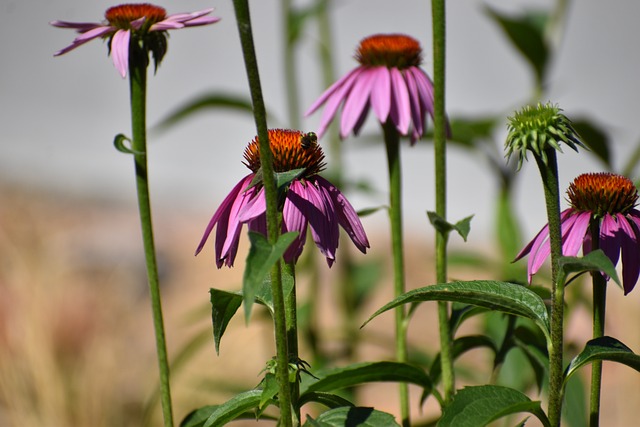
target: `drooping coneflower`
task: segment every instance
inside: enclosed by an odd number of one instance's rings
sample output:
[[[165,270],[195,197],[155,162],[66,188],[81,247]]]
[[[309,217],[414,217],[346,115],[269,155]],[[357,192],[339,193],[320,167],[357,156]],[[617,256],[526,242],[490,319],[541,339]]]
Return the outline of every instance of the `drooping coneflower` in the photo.
[[[55,57],[64,54],[96,38],[108,39],[109,49],[114,65],[122,77],[126,77],[130,56],[130,47],[135,41],[144,52],[152,52],[156,66],[160,63],[167,49],[166,39],[168,30],[212,24],[220,20],[220,17],[208,16],[213,10],[212,8],[190,13],[167,15],[164,8],[143,2],[142,4],[125,4],[112,7],[105,12],[105,21],[97,23],[77,23],[57,20],[49,23],[55,27],[75,29],[80,34],[70,45],[54,54]]]
[[[411,134],[412,143],[420,138],[426,130],[426,114],[434,115],[433,83],[424,71],[419,67],[422,61],[422,50],[418,41],[411,37],[400,34],[379,34],[362,39],[355,56],[360,65],[329,87],[311,106],[305,114],[309,115],[316,111],[321,105],[325,104],[317,135],[322,136],[333,119],[342,103],[342,111],[340,119],[340,134],[343,139],[351,132],[358,133],[371,107],[379,121],[384,124],[390,119],[400,134],[405,135]]]
[[[583,254],[589,253],[592,249],[591,233],[589,231],[590,222],[594,219],[600,221],[599,246],[615,266],[622,257],[622,273],[624,293],[628,294],[635,286],[640,272],[640,212],[635,208],[638,198],[638,192],[632,181],[625,177],[610,173],[591,173],[579,175],[570,185],[567,194],[571,207],[561,212],[562,251],[564,256],[576,256],[582,247]],[[537,235],[517,256],[516,261],[529,254],[528,265],[529,280],[538,271],[550,252],[548,224]]]
[[[274,173],[283,173],[301,169],[300,174],[289,183],[282,200],[282,232],[296,231],[300,234],[285,253],[283,258],[288,262],[295,262],[301,254],[306,238],[307,226],[310,226],[313,239],[330,266],[334,263],[339,235],[339,224],[345,230],[358,249],[364,253],[369,246],[367,236],[356,212],[343,194],[328,181],[318,174],[324,169],[324,155],[314,133],[305,134],[294,130],[273,129],[268,131],[273,158]],[[212,230],[216,226],[215,245],[216,264],[219,269],[223,265],[232,266],[236,256],[242,227],[246,223],[250,231],[256,231],[266,235],[266,205],[264,189],[256,179],[260,179],[261,169],[258,139],[257,137],[246,147],[244,164],[253,172],[243,178],[229,193],[213,216],[196,251],[196,255],[201,251]]]

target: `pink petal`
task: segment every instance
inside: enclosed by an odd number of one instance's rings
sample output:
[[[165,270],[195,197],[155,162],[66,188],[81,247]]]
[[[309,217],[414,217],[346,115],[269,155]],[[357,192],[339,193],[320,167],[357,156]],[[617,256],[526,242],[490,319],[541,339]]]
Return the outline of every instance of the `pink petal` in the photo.
[[[621,232],[622,271],[624,294],[626,295],[634,289],[640,274],[640,251],[639,244],[640,232],[638,226],[640,221],[632,216],[625,217],[621,214],[618,214],[618,222]]]
[[[600,226],[599,245],[607,257],[610,259],[614,266],[617,265],[619,258],[621,246],[620,226],[612,216],[607,213],[603,219]],[[619,221],[621,216],[624,220],[623,214],[617,217]]]
[[[292,193],[302,197],[303,191],[302,185],[299,181],[295,180],[290,185],[283,207],[283,232],[295,231],[300,232],[298,236],[284,254],[284,258],[286,262],[296,261],[301,254],[306,240],[306,232],[308,223],[302,211],[289,197]]]
[[[391,104],[391,78],[387,67],[374,67],[375,75],[375,80],[372,85],[370,103],[378,119],[381,123],[385,123],[389,115]]]
[[[98,38],[108,34],[114,30],[108,26],[99,26],[84,32],[73,41],[72,44],[59,51],[54,54],[54,56],[58,56],[68,52],[96,38]]]
[[[422,114],[422,108],[420,104],[420,99],[416,81],[415,80],[412,73],[406,71],[403,75],[407,84],[410,102],[412,120],[414,129],[418,135],[422,135],[423,131],[424,116]]]
[[[213,12],[214,8],[209,8],[198,11],[189,13],[180,13],[171,15],[161,22],[165,22],[169,21],[180,22],[185,23],[183,22],[191,21],[209,14]],[[219,19],[221,18],[216,18]]]
[[[429,112],[432,117],[434,113],[434,103],[433,84],[429,77],[419,68],[415,67],[411,67],[406,71],[412,74],[417,85],[419,97],[421,103],[424,109]]]
[[[129,52],[130,30],[118,30],[112,38],[111,45],[111,54],[114,65],[122,77],[126,77],[128,69]]]
[[[48,23],[51,25],[60,28],[68,28],[77,30],[79,32],[83,33],[92,29],[99,27],[104,27],[104,24],[100,23],[91,23],[85,22],[87,23],[79,22],[77,23],[65,21],[56,20]]]
[[[240,193],[233,202],[229,210],[229,221],[226,233],[226,238],[221,250],[221,257],[224,258],[231,254],[235,256],[243,224],[248,221],[242,220],[242,215],[247,205],[264,198],[264,192],[262,188],[258,193],[255,186]],[[245,181],[247,188],[251,181],[248,177]],[[254,177],[250,175],[251,179]]]
[[[406,135],[408,132],[410,124],[411,116],[408,91],[406,83],[400,72],[397,68],[390,68],[392,92],[392,103],[390,113],[392,119],[397,129],[402,135]]]
[[[564,256],[576,256],[578,253],[582,245],[589,228],[589,224],[591,217],[591,213],[587,212],[583,212],[576,215],[574,215],[562,222],[562,236],[563,244],[562,251]],[[571,219],[575,219],[572,222]]]
[[[354,84],[344,104],[342,112],[340,131],[341,137],[346,137],[353,129],[359,118],[362,116],[364,108],[367,106],[372,87],[372,83],[375,78],[375,73],[368,69],[364,69]]]
[[[357,68],[352,70],[346,75],[341,78],[329,87],[309,108],[305,114],[306,117],[314,112],[326,101],[337,91],[342,88],[345,84],[349,85],[353,83],[354,74],[358,75],[362,70],[361,66]]]

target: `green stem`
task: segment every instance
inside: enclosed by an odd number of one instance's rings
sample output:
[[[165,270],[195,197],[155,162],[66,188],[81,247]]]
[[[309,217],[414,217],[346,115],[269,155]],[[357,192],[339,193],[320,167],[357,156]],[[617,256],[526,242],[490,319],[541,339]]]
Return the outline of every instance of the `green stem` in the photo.
[[[607,284],[603,275],[599,272],[592,273],[593,291],[593,338],[604,337],[605,323],[606,295]],[[593,361],[592,366],[590,400],[590,427],[599,427],[600,404],[602,375],[602,361]],[[592,246],[592,250],[599,249],[600,219],[594,218],[591,222],[590,227]]]
[[[291,291],[285,297],[285,313],[287,329],[288,357],[289,361],[294,363],[299,360],[298,331],[297,306],[295,267],[294,262],[288,263],[282,261],[282,268],[283,276],[294,282]],[[291,383],[291,392],[294,414],[297,420],[300,420],[300,408],[298,404],[299,394],[299,383],[296,378],[295,382]]]
[[[255,120],[259,141],[259,149],[266,203],[266,212],[268,240],[273,246],[280,235],[280,227],[277,200],[277,190],[275,180],[269,139],[266,118],[266,113],[262,93],[252,33],[248,0],[234,0],[234,7],[251,95]],[[276,346],[276,375],[279,385],[279,402],[281,414],[280,424],[285,427],[293,427],[292,412],[292,399],[288,371],[288,354],[287,331],[284,296],[282,286],[282,273],[280,263],[276,263],[271,271],[271,284],[274,308],[274,323]]]
[[[434,132],[436,213],[446,221],[446,192],[447,188],[446,173],[446,132],[447,127],[445,101],[446,30],[445,0],[432,0],[434,79]],[[449,324],[449,303],[439,301],[438,306],[439,330],[441,353],[441,366],[445,404],[450,403],[455,392],[455,376],[453,366],[452,343],[452,334]],[[437,283],[445,283],[447,279],[447,236],[445,231],[436,231],[436,275]]]
[[[146,146],[146,81],[147,65],[146,61],[136,60],[131,60],[129,69],[130,81],[130,92],[132,127],[132,149],[134,153],[136,183],[142,234],[146,262],[147,274],[151,298],[152,312],[156,341],[156,347],[160,378],[160,392],[164,423],[165,427],[173,427],[173,420],[169,376],[169,368],[164,327],[158,272],[153,233],[148,181]]]
[[[547,148],[545,152],[548,160],[546,165],[538,155],[534,156],[539,167],[543,185],[548,219],[552,274],[551,326],[551,345],[549,349],[549,397],[548,416],[552,426],[560,426],[562,401],[563,365],[563,337],[564,283],[558,282],[558,261],[562,254],[560,211],[560,201],[557,160],[555,148]]]
[[[293,22],[292,15],[293,13],[291,0],[282,0],[282,16],[284,32],[283,36],[284,40],[284,73],[289,116],[289,126],[293,129],[299,129],[300,125],[300,111],[298,99],[297,74],[296,70],[295,53],[296,40],[292,39],[294,30],[292,27]]]
[[[394,275],[394,297],[398,297],[405,293],[405,281],[402,212],[402,185],[400,151],[400,136],[393,123],[389,120],[383,125],[388,164],[390,188],[390,208],[389,212],[390,218]],[[396,349],[396,357],[398,362],[407,362],[406,323],[406,311],[403,304],[395,309]],[[406,383],[400,383],[400,401],[402,422],[403,426],[410,426],[408,387]]]

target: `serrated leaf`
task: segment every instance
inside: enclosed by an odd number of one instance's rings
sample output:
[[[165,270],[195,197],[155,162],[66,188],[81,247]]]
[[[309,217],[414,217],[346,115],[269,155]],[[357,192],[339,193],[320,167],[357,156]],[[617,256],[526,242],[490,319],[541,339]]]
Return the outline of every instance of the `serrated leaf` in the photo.
[[[212,309],[211,315],[212,319],[214,339],[216,352],[219,356],[219,351],[220,341],[230,321],[237,311],[242,302],[242,295],[212,288],[210,290],[210,298]]]
[[[470,304],[531,319],[540,327],[550,343],[549,328],[549,316],[543,300],[534,292],[523,286],[507,282],[487,280],[477,280],[475,281],[459,281],[428,286],[410,291],[396,298],[378,310],[366,321],[365,325],[380,314],[404,304],[432,301],[449,301]]]
[[[579,368],[595,361],[611,361],[620,363],[628,366],[640,372],[640,356],[635,354],[633,351],[620,341],[612,337],[606,336],[593,339],[587,342],[583,351],[574,358],[566,369],[564,376],[564,385],[567,381]]]
[[[249,410],[258,408],[259,406],[262,394],[262,390],[255,389],[238,394],[223,404],[218,406],[210,415],[202,427],[213,427],[224,426],[225,424],[234,420]]]
[[[459,221],[454,224],[449,223],[443,218],[435,212],[431,211],[427,211],[428,218],[430,222],[434,227],[437,231],[445,235],[454,230],[466,241],[470,230],[470,223],[473,217],[473,215],[467,217]]]
[[[574,129],[588,148],[605,164],[608,169],[612,168],[611,158],[610,141],[608,136],[600,127],[596,125],[592,119],[584,118],[577,118],[573,117],[571,122]]]
[[[316,402],[324,405],[331,409],[340,407],[349,406],[355,406],[352,402],[338,395],[330,393],[324,392],[307,392],[300,398],[298,402],[300,406],[310,402]]]
[[[204,110],[213,109],[223,109],[248,113],[253,114],[252,104],[250,100],[239,96],[220,93],[209,93],[188,101],[173,112],[170,115],[155,126],[154,130],[160,132],[165,131],[174,126],[180,123],[189,117]]]
[[[615,267],[610,260],[601,249],[597,250],[593,251],[582,257],[564,257],[559,258],[558,265],[560,273],[559,282],[564,282],[568,275],[572,273],[579,273],[591,271],[603,272],[611,278],[618,286],[622,287],[621,283],[618,276]]]
[[[305,394],[313,392],[328,392],[350,387],[370,382],[404,382],[418,385],[426,389],[432,389],[432,383],[429,377],[422,369],[408,364],[396,362],[365,362],[334,369],[316,374],[319,379],[306,385],[301,392],[301,399],[306,399]]]
[[[445,407],[442,416],[437,425],[439,427],[483,427],[496,420],[505,416],[522,412],[528,412],[536,416],[545,427],[549,427],[550,423],[542,409],[539,401],[532,401],[525,395],[517,390],[506,387],[493,385],[466,387],[456,393],[451,404]]]
[[[393,415],[370,408],[360,407],[341,407],[324,412],[314,420],[314,419],[308,416],[307,421],[303,426],[310,427],[378,427],[382,426],[389,427],[399,426]]]
[[[294,241],[298,234],[297,232],[282,233],[275,245],[271,246],[266,237],[260,233],[254,232],[249,232],[249,239],[251,243],[243,278],[243,298],[245,313],[245,321],[248,322],[255,297],[261,288],[272,267],[278,262],[289,246]]]
[[[550,54],[547,44],[544,38],[544,25],[540,25],[540,18],[545,16],[540,14],[527,14],[517,17],[509,17],[487,7],[486,12],[502,29],[512,43],[530,64],[534,70],[534,74],[539,85],[545,82],[545,74]]]

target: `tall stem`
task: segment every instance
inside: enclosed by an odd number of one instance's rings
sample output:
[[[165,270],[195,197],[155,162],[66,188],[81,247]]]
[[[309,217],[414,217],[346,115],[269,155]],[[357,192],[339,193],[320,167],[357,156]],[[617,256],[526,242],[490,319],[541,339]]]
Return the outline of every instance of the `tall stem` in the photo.
[[[593,338],[598,338],[604,336],[605,324],[606,294],[607,283],[603,275],[599,272],[592,272],[593,294]],[[602,373],[602,361],[593,361],[592,366],[590,400],[590,427],[599,427],[600,404]],[[600,220],[596,218],[591,220],[590,229],[592,245],[592,250],[599,249],[600,229]]]
[[[543,185],[548,219],[552,274],[551,328],[551,345],[549,349],[549,397],[548,416],[552,426],[560,426],[562,401],[563,363],[563,337],[564,283],[558,282],[558,261],[562,254],[559,185],[556,151],[552,148],[547,148],[545,152],[548,160],[546,165],[538,155],[534,156],[539,167]]]
[[[130,81],[130,92],[132,127],[132,148],[134,155],[137,193],[143,242],[151,301],[153,321],[156,340],[156,347],[160,378],[160,392],[164,423],[165,427],[173,427],[173,417],[170,388],[168,359],[167,352],[156,256],[153,233],[148,181],[146,146],[146,84],[147,62],[140,60],[131,60],[129,69]]]
[[[403,244],[402,205],[402,185],[400,151],[400,135],[390,120],[383,125],[389,172],[390,212],[391,239],[393,258],[394,280],[394,298],[402,295],[405,291],[404,249]],[[399,362],[406,362],[407,355],[406,331],[407,327],[405,307],[402,305],[395,309],[396,349],[396,357]],[[406,383],[400,383],[400,401],[402,422],[403,426],[410,426],[408,387]]]
[[[254,115],[259,141],[259,148],[266,202],[266,211],[268,240],[273,246],[280,235],[279,218],[277,203],[277,190],[274,178],[274,173],[264,105],[252,33],[248,0],[234,0],[234,6],[253,106]],[[292,405],[291,390],[288,372],[288,354],[287,331],[284,297],[282,286],[282,273],[280,263],[276,263],[271,271],[271,284],[274,308],[274,323],[276,346],[276,375],[279,385],[279,400],[281,415],[280,421],[282,426],[289,427],[293,425],[291,409]]]
[[[286,277],[294,282],[290,292],[285,297],[285,307],[287,331],[288,355],[289,361],[296,363],[299,359],[298,334],[297,303],[295,268],[294,262],[288,263],[282,261],[283,278]],[[299,392],[299,383],[297,377],[296,381],[291,384],[291,392],[294,412],[297,420],[300,420],[300,409],[298,404]]]
[[[446,173],[446,139],[447,129],[445,101],[446,27],[445,0],[432,0],[434,76],[434,129],[435,173],[436,212],[441,218],[446,219],[446,192],[447,188]],[[452,335],[449,323],[449,304],[445,302],[438,302],[439,329],[441,352],[441,366],[445,404],[450,402],[455,392],[455,378],[453,366],[452,345]],[[445,283],[447,279],[447,238],[446,231],[436,231],[436,275],[437,283]]]

